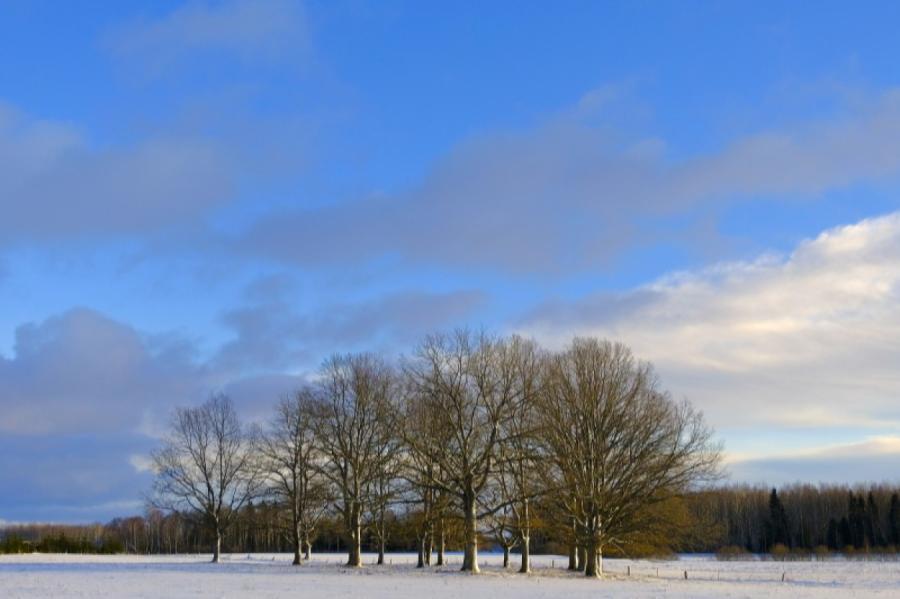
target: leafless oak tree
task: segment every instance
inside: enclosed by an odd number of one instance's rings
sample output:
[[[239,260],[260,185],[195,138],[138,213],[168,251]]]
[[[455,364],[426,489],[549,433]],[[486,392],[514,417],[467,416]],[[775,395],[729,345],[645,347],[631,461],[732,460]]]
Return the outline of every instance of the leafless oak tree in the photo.
[[[534,342],[513,338],[511,346],[511,359],[517,381],[518,395],[509,417],[503,421],[504,430],[502,443],[499,448],[497,483],[502,495],[504,510],[509,514],[509,525],[514,534],[513,545],[519,545],[521,550],[520,574],[530,572],[530,547],[534,500],[544,493],[544,488],[539,471],[543,457],[538,436],[540,425],[538,414],[538,404],[542,391],[545,357]]]
[[[689,488],[693,483],[716,474],[721,454],[701,416],[685,402],[677,403],[660,390],[650,365],[636,361],[626,346],[593,339],[575,339],[568,348],[550,359],[540,405],[543,424],[541,434],[547,453],[552,461],[560,494],[569,494],[576,500],[569,504],[576,525],[579,542],[586,550],[584,573],[592,578],[602,573],[601,557],[604,546],[627,544],[629,536],[653,524],[647,520],[649,507]]]
[[[153,453],[152,457],[157,475],[152,502],[161,509],[191,513],[197,516],[214,536],[212,562],[219,562],[223,536],[242,508],[260,494],[264,479],[249,435],[239,421],[231,400],[223,395],[216,395],[198,407],[177,409],[172,421],[170,432],[161,449]]]
[[[312,389],[305,388],[278,403],[275,416],[260,439],[259,448],[271,492],[285,508],[288,518],[288,531],[294,551],[293,565],[300,565],[303,553],[309,560],[312,540],[317,525],[327,506],[326,484],[319,472],[321,456],[315,445],[315,424],[317,401]]]
[[[407,364],[411,392],[407,396],[407,405],[414,403],[420,405],[436,430],[441,431],[441,443],[435,444],[433,438],[407,432],[404,439],[408,450],[413,457],[410,461],[423,483],[455,499],[463,515],[465,544],[462,570],[477,573],[478,518],[491,513],[499,507],[486,504],[485,490],[496,470],[497,451],[504,440],[505,425],[521,395],[515,368],[515,340],[508,341],[458,330],[453,336],[435,335],[427,337],[414,359]]]
[[[397,436],[392,424],[395,417],[395,407],[392,403],[393,373],[381,360],[369,354],[333,356],[324,364],[320,377],[321,391],[320,411],[317,420],[317,442],[324,454],[322,471],[335,487],[337,498],[335,505],[343,520],[349,545],[348,566],[361,566],[361,545],[364,517],[371,494],[377,487],[397,449]]]

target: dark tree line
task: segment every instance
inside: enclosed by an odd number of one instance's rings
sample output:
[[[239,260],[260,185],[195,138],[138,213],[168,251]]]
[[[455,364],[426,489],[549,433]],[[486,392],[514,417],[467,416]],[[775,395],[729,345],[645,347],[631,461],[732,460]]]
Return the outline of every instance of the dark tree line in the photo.
[[[724,546],[737,547],[749,552],[760,553],[772,551],[775,546],[797,551],[829,550],[852,553],[857,551],[894,552],[900,545],[900,487],[881,484],[864,486],[793,484],[776,490],[758,486],[736,485],[707,490],[693,494],[688,502],[696,519],[709,523],[710,534],[691,548],[700,551],[715,551]]]
[[[748,552],[766,553],[781,545],[795,552],[812,553],[823,548],[835,552],[894,552],[900,549],[900,487],[881,485],[850,487],[843,485],[792,485],[775,490],[764,487],[729,485],[692,492],[660,506],[656,520],[668,523],[665,527],[655,526],[622,550],[613,548],[611,555],[656,555],[674,552],[715,552],[725,547],[736,547]],[[171,554],[209,552],[212,535],[193,514],[167,513],[152,508],[142,516],[116,519],[104,525],[9,525],[0,530],[0,553],[46,552]],[[280,499],[272,498],[250,503],[241,510],[222,542],[223,552],[294,552],[295,546],[285,526],[287,508]],[[460,515],[444,509],[444,522],[422,532],[423,513],[421,506],[411,509],[399,503],[387,509],[384,527],[385,551],[418,552],[422,547],[422,539],[436,551],[439,545],[456,552],[463,547],[463,529]],[[530,512],[529,543],[533,553],[566,553],[570,540],[556,519],[555,497],[541,497],[529,502]],[[309,549],[315,552],[343,552],[348,550],[342,516],[326,513],[319,521]],[[492,550],[505,550],[492,520],[479,535],[479,542]],[[362,534],[361,543],[363,550],[377,552],[382,542],[378,534],[373,531]],[[501,516],[507,522],[506,539],[512,538],[511,511]],[[511,553],[522,555],[522,546],[510,542]]]

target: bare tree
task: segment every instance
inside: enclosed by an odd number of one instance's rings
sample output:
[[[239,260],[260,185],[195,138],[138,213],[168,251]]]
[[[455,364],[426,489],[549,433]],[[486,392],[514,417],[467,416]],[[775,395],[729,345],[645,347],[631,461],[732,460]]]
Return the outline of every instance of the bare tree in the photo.
[[[452,336],[434,335],[427,337],[414,359],[406,366],[412,392],[408,394],[407,404],[420,403],[437,430],[441,431],[442,442],[436,445],[432,438],[407,431],[405,441],[412,458],[409,463],[418,470],[419,479],[429,487],[445,493],[457,501],[463,515],[465,548],[462,570],[477,573],[478,519],[493,512],[500,507],[486,504],[485,490],[496,470],[497,451],[504,440],[505,424],[521,394],[513,357],[516,340],[506,341],[491,338],[484,334],[474,335],[465,331],[458,331]]]
[[[309,560],[311,538],[326,507],[326,484],[319,472],[321,457],[315,444],[316,399],[312,390],[305,388],[278,403],[275,416],[266,432],[261,436],[259,447],[271,491],[285,508],[288,516],[287,530],[294,550],[293,565],[300,565],[303,552]]]
[[[509,568],[510,551],[519,545],[520,539],[515,522],[515,518],[511,507],[512,503],[506,500],[500,489],[496,489],[498,495],[493,498],[494,504],[499,504],[503,506],[487,517],[486,522],[489,538],[503,549],[503,569]]]
[[[417,507],[410,511],[410,517],[414,524],[418,557],[416,567],[421,568],[430,563],[429,541],[434,533],[435,523],[440,517],[439,493],[435,488],[433,481],[441,478],[436,471],[439,466],[432,461],[429,453],[408,450],[403,453],[399,475],[407,483],[405,504]],[[418,401],[413,384],[407,391],[408,401],[403,405],[402,430],[405,438],[415,437],[420,445],[444,446],[448,442],[447,431],[441,428],[441,420],[435,417],[430,405],[424,402]],[[441,542],[439,538],[439,560],[442,564]],[[443,528],[438,533],[443,534]]]
[[[514,338],[511,350],[511,358],[519,392],[509,417],[502,422],[505,428],[503,436],[504,441],[500,446],[500,455],[497,479],[502,495],[505,510],[509,515],[509,525],[514,534],[513,544],[521,547],[520,573],[530,573],[530,550],[533,503],[544,491],[539,471],[543,457],[538,436],[540,424],[537,409],[543,382],[544,356],[533,342]]]
[[[219,562],[223,536],[238,515],[240,510],[261,493],[264,479],[256,459],[250,436],[240,422],[230,399],[223,395],[216,395],[198,407],[177,409],[171,424],[171,429],[161,449],[153,453],[152,457],[157,475],[152,502],[156,507],[176,512],[190,513],[197,517],[214,537],[212,562]]]
[[[390,461],[396,455],[397,443],[392,423],[395,413],[392,399],[393,373],[382,361],[369,354],[333,356],[323,367],[320,381],[322,393],[317,429],[317,441],[324,454],[322,471],[335,487],[337,498],[335,507],[343,519],[349,547],[348,566],[361,566],[361,543],[365,513],[373,491],[381,480]]]
[[[626,346],[593,339],[575,339],[568,348],[550,359],[540,407],[543,423],[541,436],[554,466],[560,493],[570,495],[577,500],[570,503],[580,545],[585,548],[585,574],[592,577],[602,574],[602,550],[607,545],[626,546],[630,536],[653,526],[651,506],[687,490],[693,484],[717,473],[720,454],[702,417],[685,402],[677,403],[659,389],[651,367],[635,360]]]
[[[385,551],[390,531],[388,525],[388,517],[392,505],[396,502],[401,491],[399,484],[399,470],[400,464],[397,453],[391,450],[384,456],[380,470],[366,492],[367,500],[367,520],[368,528],[377,545],[377,565],[383,565],[385,561]],[[396,420],[395,414],[390,414],[390,421],[383,424],[388,429],[384,432],[392,439],[391,446],[397,446],[396,435],[393,430],[393,424]]]

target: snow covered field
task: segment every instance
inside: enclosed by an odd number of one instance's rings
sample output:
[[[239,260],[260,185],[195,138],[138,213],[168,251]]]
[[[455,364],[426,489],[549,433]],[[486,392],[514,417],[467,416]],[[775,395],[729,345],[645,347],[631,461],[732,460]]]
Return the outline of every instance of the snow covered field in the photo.
[[[592,581],[564,571],[565,559],[556,555],[535,557],[535,572],[528,577],[501,571],[499,555],[482,555],[480,561],[487,564],[480,577],[458,573],[461,557],[453,554],[450,567],[415,570],[413,555],[390,555],[391,565],[350,570],[339,565],[345,555],[316,555],[311,563],[298,568],[291,567],[289,555],[226,555],[222,565],[207,564],[207,556],[153,556],[12,555],[0,557],[0,597],[263,597],[282,598],[301,595],[316,597],[392,597],[420,599],[494,597],[523,599],[564,596],[568,599],[587,597],[662,597],[689,598],[720,597],[900,597],[900,562],[725,562],[693,557],[674,561],[626,560],[605,560],[606,578]]]

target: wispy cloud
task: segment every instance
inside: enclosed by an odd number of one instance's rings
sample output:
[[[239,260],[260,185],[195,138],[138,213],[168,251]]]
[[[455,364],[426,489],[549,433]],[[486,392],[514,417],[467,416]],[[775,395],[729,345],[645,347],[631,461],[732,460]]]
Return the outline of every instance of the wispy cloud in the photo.
[[[140,19],[117,29],[109,34],[106,44],[119,56],[140,61],[151,74],[160,74],[199,53],[228,53],[245,62],[270,61],[296,57],[307,50],[309,36],[301,3],[288,0],[232,0],[223,2],[191,1],[165,15]]]
[[[292,296],[286,289],[276,289],[262,296],[253,294],[244,305],[223,314],[223,322],[236,336],[221,347],[214,361],[216,365],[230,369],[262,369],[272,371],[282,367],[293,371],[299,368],[314,369],[322,358],[333,352],[367,349],[395,353],[406,349],[434,328],[463,325],[487,299],[486,294],[472,290],[437,293],[418,291],[396,292],[365,300],[333,302],[326,306],[302,312],[293,307]]]
[[[302,212],[281,213],[252,227],[240,243],[241,249],[299,264],[356,263],[390,255],[411,264],[437,264],[511,272],[548,273],[594,268],[637,244],[658,240],[659,224],[669,218],[685,218],[692,223],[686,243],[696,234],[699,221],[725,203],[764,197],[801,199],[856,183],[882,181],[900,176],[900,91],[890,91],[845,114],[777,130],[766,130],[730,141],[717,150],[698,156],[680,157],[667,150],[666,141],[654,138],[628,138],[597,124],[608,101],[582,103],[527,132],[486,134],[463,143],[441,160],[419,186],[405,193],[374,197]]]
[[[141,233],[160,227],[187,222],[231,198],[233,181],[225,158],[216,146],[200,139],[162,136],[146,139],[137,143],[102,147],[93,144],[75,127],[68,124],[31,118],[0,103],[0,213],[0,237],[7,241],[20,239],[57,240],[79,235],[94,234],[115,236],[124,233]]]

